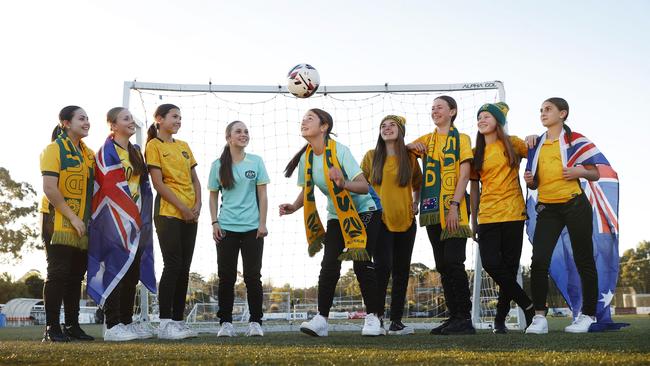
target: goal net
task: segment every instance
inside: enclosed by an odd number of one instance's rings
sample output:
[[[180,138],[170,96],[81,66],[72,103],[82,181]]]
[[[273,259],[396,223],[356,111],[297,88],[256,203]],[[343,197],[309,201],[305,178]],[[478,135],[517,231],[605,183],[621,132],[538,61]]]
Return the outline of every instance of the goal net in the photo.
[[[144,144],[145,130],[151,125],[156,106],[169,102],[180,107],[183,125],[175,137],[188,142],[198,163],[196,169],[203,188],[203,205],[192,265],[192,274],[188,291],[188,320],[201,330],[217,325],[217,262],[208,209],[207,178],[211,163],[219,157],[225,145],[225,126],[233,120],[244,121],[250,132],[250,142],[246,151],[262,156],[271,181],[268,186],[269,208],[267,223],[269,234],[265,239],[262,272],[264,291],[265,328],[291,329],[317,312],[317,283],[322,254],[309,258],[301,212],[279,218],[278,204],[293,201],[299,192],[296,175],[285,179],[282,171],[290,159],[305,143],[300,134],[300,122],[306,110],[316,107],[328,111],[333,117],[335,138],[350,148],[359,164],[365,152],[376,146],[381,118],[389,113],[406,116],[406,142],[433,131],[434,126],[430,116],[432,100],[437,96],[445,94],[455,98],[459,108],[455,125],[474,140],[476,133],[476,113],[481,104],[505,100],[503,85],[499,81],[438,85],[397,85],[321,87],[316,95],[306,99],[297,99],[280,86],[226,86],[143,83],[134,81],[124,83],[124,106],[128,107],[140,125],[137,143]],[[440,279],[435,269],[431,246],[424,229],[420,228],[416,237],[403,322],[422,328],[431,328],[431,323],[447,316]],[[498,289],[481,268],[476,244],[469,241],[467,247],[467,268],[473,293],[473,321],[478,328],[490,327],[495,312]],[[364,307],[350,261],[343,263],[331,317],[339,330],[360,328]],[[237,282],[234,319],[245,322],[247,318],[246,292],[241,275]],[[143,294],[138,302],[142,319],[156,320],[156,297]],[[325,212],[326,199],[318,191],[316,201],[320,212]],[[162,258],[155,245],[157,272],[162,271]],[[517,326],[517,312],[513,309],[510,324]],[[390,286],[385,304],[390,307]]]

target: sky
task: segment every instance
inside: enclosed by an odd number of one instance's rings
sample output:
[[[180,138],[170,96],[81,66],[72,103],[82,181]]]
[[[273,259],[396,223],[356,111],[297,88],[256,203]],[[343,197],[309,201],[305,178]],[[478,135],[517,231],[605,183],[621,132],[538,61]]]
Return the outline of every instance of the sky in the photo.
[[[605,153],[620,177],[620,253],[649,238],[645,209],[650,201],[645,191],[649,175],[642,162],[649,155],[650,119],[647,109],[650,104],[650,26],[646,20],[650,12],[650,1],[551,1],[537,2],[507,1],[333,1],[321,2],[289,1],[92,1],[9,1],[0,5],[0,55],[0,99],[4,110],[5,130],[0,136],[1,166],[8,168],[15,180],[30,182],[40,193],[39,154],[48,142],[60,108],[71,103],[84,107],[93,125],[86,143],[96,149],[106,136],[105,111],[121,104],[124,80],[193,84],[284,85],[286,72],[296,63],[307,62],[318,67],[323,85],[430,84],[498,80],[505,83],[510,134],[522,136],[544,132],[539,121],[539,107],[545,98],[561,95],[571,103],[570,126],[590,138]],[[0,271],[19,276],[32,267],[45,271],[44,254],[38,251],[25,253],[26,261],[12,264],[0,263]],[[191,269],[206,275],[216,270],[200,261]]]

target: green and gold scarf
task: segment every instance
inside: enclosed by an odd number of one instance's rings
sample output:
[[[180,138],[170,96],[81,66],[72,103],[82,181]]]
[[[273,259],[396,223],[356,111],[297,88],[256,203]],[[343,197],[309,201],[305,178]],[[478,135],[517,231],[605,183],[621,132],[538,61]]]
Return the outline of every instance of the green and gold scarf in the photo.
[[[59,148],[60,169],[58,180],[58,188],[63,196],[66,203],[75,214],[82,219],[87,226],[91,213],[91,206],[94,182],[93,168],[94,164],[94,153],[80,140],[79,149],[75,147],[71,139],[64,132],[59,135],[55,141]],[[59,212],[50,210],[50,213],[54,212],[54,229],[51,243],[73,246],[86,251],[88,247],[88,235],[79,237],[76,231],[67,218]]]
[[[341,169],[336,152],[336,141],[327,138],[325,154],[323,161],[323,173],[328,187],[329,195],[335,208],[345,243],[345,249],[338,259],[343,260],[370,260],[370,256],[366,250],[367,237],[364,224],[359,217],[350,193],[346,190],[338,187],[329,177],[329,169],[333,167]],[[306,149],[305,170],[304,209],[304,221],[308,245],[309,256],[313,256],[322,248],[326,233],[316,208],[314,191],[315,185],[312,174],[313,159],[314,153],[312,148],[309,144]]]
[[[435,159],[437,129],[432,133],[428,142],[426,155],[423,160],[423,179],[420,208],[420,226],[442,224],[441,240],[454,237],[461,238],[471,238],[471,231],[469,224],[466,201],[464,197],[460,201],[460,207],[458,207],[459,219],[459,229],[453,232],[446,231],[446,221],[445,216],[450,208],[450,202],[453,198],[460,173],[460,135],[457,129],[451,126],[442,150],[443,156],[442,161]]]

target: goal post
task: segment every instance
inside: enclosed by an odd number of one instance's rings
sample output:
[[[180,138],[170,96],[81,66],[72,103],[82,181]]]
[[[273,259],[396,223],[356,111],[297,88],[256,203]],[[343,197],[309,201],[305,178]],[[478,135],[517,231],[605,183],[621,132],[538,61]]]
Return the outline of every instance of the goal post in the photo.
[[[453,96],[459,103],[458,117],[455,122],[461,132],[469,135],[473,140],[476,133],[476,112],[482,104],[505,101],[505,88],[501,81],[489,81],[447,84],[400,84],[329,86],[321,85],[314,96],[304,99],[292,97],[284,85],[245,85],[179,84],[124,81],[123,106],[130,109],[138,125],[137,143],[144,147],[147,128],[151,123],[156,105],[163,103],[173,103],[180,107],[183,118],[178,138],[188,142],[199,164],[200,176],[204,187],[211,162],[217,158],[225,143],[223,131],[227,123],[236,119],[245,122],[251,132],[251,141],[247,150],[263,157],[271,180],[269,196],[269,235],[265,240],[262,278],[275,286],[287,284],[294,290],[315,286],[320,259],[308,258],[300,214],[280,219],[274,211],[277,203],[294,200],[296,192],[295,178],[285,179],[282,171],[287,161],[304,143],[298,132],[297,123],[304,112],[313,107],[323,108],[333,115],[338,139],[350,148],[359,163],[365,151],[375,147],[380,119],[386,114],[400,114],[407,117],[407,141],[432,131],[430,104],[436,96],[447,94]],[[491,326],[496,290],[496,286],[482,269],[477,244],[469,245],[466,266],[470,275],[470,286],[472,290],[472,320],[479,329]],[[216,273],[216,249],[210,248],[211,236],[210,227],[200,222],[192,271]],[[444,305],[440,304],[440,291],[409,291],[405,314],[415,313],[440,317],[444,316]],[[418,232],[412,262],[425,265],[433,273],[434,264],[430,245],[422,230]],[[435,276],[431,274],[411,281],[409,286],[437,289]],[[140,302],[143,309],[150,309],[149,296],[142,290]],[[318,208],[324,213],[324,198],[317,197]],[[306,296],[295,299],[297,303],[307,303],[311,301]],[[516,318],[519,326],[523,328],[523,311]],[[159,270],[163,261],[158,253],[156,266]],[[342,271],[349,270],[350,264],[344,262]],[[204,204],[202,216],[209,215]],[[419,311],[409,311],[411,306]],[[418,322],[405,319],[406,323]]]

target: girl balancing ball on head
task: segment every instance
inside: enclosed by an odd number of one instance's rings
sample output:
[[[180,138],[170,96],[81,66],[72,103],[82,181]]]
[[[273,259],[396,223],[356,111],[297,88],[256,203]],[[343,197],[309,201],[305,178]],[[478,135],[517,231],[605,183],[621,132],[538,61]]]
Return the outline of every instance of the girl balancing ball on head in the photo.
[[[139,146],[131,144],[129,140],[136,132],[136,124],[128,108],[116,107],[108,111],[107,118],[110,134],[96,154],[95,175],[96,180],[93,201],[93,213],[89,228],[90,237],[88,275],[88,293],[104,310],[106,328],[104,334],[104,341],[124,341],[151,338],[154,334],[140,323],[133,321],[133,312],[137,285],[139,280],[152,292],[156,293],[156,283],[153,262],[152,209],[153,197],[149,183],[146,165]]]
[[[432,133],[420,137],[407,147],[419,154],[423,161],[423,181],[420,200],[420,225],[425,226],[432,246],[436,268],[440,274],[449,318],[431,330],[431,334],[475,334],[470,314],[471,308],[469,285],[464,263],[466,258],[465,251],[467,239],[471,236],[465,195],[470,173],[470,162],[472,158],[471,142],[469,136],[460,133],[453,123],[457,115],[458,106],[452,97],[444,95],[434,99],[432,107],[432,118],[436,127]]]
[[[392,276],[392,284],[389,335],[400,335],[411,334],[415,331],[402,323],[402,318],[410,270],[410,266],[416,231],[415,215],[418,211],[417,203],[422,176],[415,155],[409,153],[404,141],[406,118],[394,115],[386,115],[380,123],[380,132],[375,149],[368,151],[362,160],[361,169],[382,201],[382,217],[379,237],[373,257],[376,269],[381,310],[383,310],[389,278]]]
[[[499,286],[497,310],[494,321],[494,333],[502,334],[507,332],[505,322],[510,309],[510,303],[512,299],[524,310],[526,326],[531,323],[534,312],[532,301],[516,281],[522,248],[524,224],[527,217],[524,199],[519,182],[519,163],[527,154],[526,142],[515,136],[510,136],[505,132],[506,118],[509,108],[507,104],[501,102],[493,104],[485,104],[477,111],[477,124],[478,130],[471,175],[471,215],[473,232],[477,238],[483,267]]]
[[[532,297],[536,314],[525,332],[531,334],[548,334],[546,298],[548,290],[548,272],[553,252],[564,226],[568,230],[575,263],[581,280],[583,301],[581,312],[571,324],[565,328],[565,332],[578,333],[586,333],[595,320],[598,291],[598,277],[594,260],[592,235],[593,227],[593,213],[591,204],[582,190],[579,180],[597,181],[600,176],[595,164],[607,161],[583,135],[571,131],[566,123],[569,113],[569,104],[563,98],[548,98],[540,107],[540,118],[543,126],[547,128],[530,151],[524,178],[528,187],[538,191],[538,197],[535,209],[537,215],[533,241],[533,251],[531,267],[531,281]],[[586,157],[580,150],[576,151],[574,144],[587,141],[594,151]]]
[[[183,320],[190,267],[194,249],[197,230],[197,223],[201,207],[201,187],[195,168],[197,164],[187,143],[173,138],[181,126],[181,112],[177,106],[170,104],[161,104],[154,113],[155,123],[148,129],[148,138],[145,153],[147,164],[151,177],[152,183],[158,194],[154,210],[154,221],[163,259],[163,272],[160,280],[158,293],[160,313],[160,324],[157,337],[164,339],[180,339],[197,336],[195,332],[190,329]]]
[[[86,112],[79,106],[66,106],[59,112],[59,122],[52,134],[52,142],[45,148],[40,157],[40,167],[43,178],[43,187],[44,195],[40,210],[42,214],[42,240],[45,247],[47,263],[47,277],[45,281],[43,293],[45,305],[46,325],[43,342],[67,342],[71,340],[94,340],[79,327],[80,298],[82,281],[87,268],[87,258],[88,242],[87,227],[90,216],[93,187],[94,152],[86,146],[82,139],[88,135],[90,124]],[[62,330],[59,323],[62,302],[64,306],[65,326]]]
[[[210,213],[212,218],[213,236],[216,244],[217,252],[219,285],[218,290],[220,328],[218,337],[231,337],[235,335],[232,323],[232,315],[234,299],[234,288],[237,277],[237,263],[240,250],[242,256],[244,281],[246,285],[250,317],[247,336],[263,336],[262,322],[263,312],[262,306],[263,296],[261,273],[264,239],[267,234],[266,222],[268,203],[266,186],[270,181],[261,157],[244,151],[249,142],[249,130],[242,121],[233,121],[226,128],[226,145],[220,157],[212,163],[208,184],[210,192]],[[222,203],[218,203],[220,191],[222,195]]]
[[[347,147],[333,140],[330,136],[333,125],[333,120],[330,114],[323,110],[314,108],[308,111],[304,116],[301,123],[301,133],[307,144],[294,156],[285,169],[285,176],[289,177],[298,166],[298,184],[303,188],[294,203],[280,204],[279,211],[281,216],[291,214],[304,206],[304,220],[310,257],[314,255],[324,246],[324,253],[318,283],[318,315],[308,322],[303,322],[300,328],[302,332],[314,336],[328,336],[327,320],[332,303],[336,286],[340,276],[341,260],[354,260],[353,266],[367,311],[362,334],[366,336],[376,336],[384,334],[379,318],[382,311],[378,295],[375,267],[371,260],[377,238],[381,218],[381,214],[369,192],[369,186],[359,166]],[[319,188],[327,197],[327,231],[323,228],[315,202],[315,187]]]

